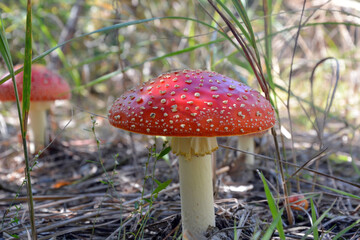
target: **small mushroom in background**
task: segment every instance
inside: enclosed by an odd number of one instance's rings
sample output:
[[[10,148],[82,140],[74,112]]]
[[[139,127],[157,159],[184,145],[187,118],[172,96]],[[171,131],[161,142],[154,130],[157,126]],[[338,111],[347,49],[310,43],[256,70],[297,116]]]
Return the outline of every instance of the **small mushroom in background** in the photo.
[[[50,109],[51,104],[56,100],[61,100],[70,99],[71,95],[70,88],[67,82],[62,78],[42,65],[34,64],[31,70],[31,84],[30,109],[29,113],[30,123],[29,123],[31,132],[30,136],[30,140],[35,146],[35,152],[39,151],[45,146],[46,140],[45,134],[47,126],[46,115],[46,111]],[[10,80],[0,85],[0,101],[16,101],[15,94],[12,81]],[[23,72],[22,72],[15,76],[15,79],[18,91],[20,101],[22,101],[23,77]]]
[[[246,136],[239,136],[238,139],[237,145],[237,149],[245,151],[250,153],[254,153],[255,144],[254,137],[255,136],[248,135],[250,136],[244,135]],[[239,155],[239,157],[244,159],[245,164],[248,166],[254,166],[255,164],[255,159],[254,155],[250,154],[245,154],[247,153],[240,152]]]
[[[305,211],[307,210],[309,206],[309,202],[303,194],[297,194],[289,196],[289,200],[290,206],[293,210],[301,211]]]
[[[255,137],[261,137],[267,132],[260,132],[260,133],[245,135],[241,135],[237,137],[237,144],[236,148],[239,150],[236,154],[236,158],[231,165],[232,167],[229,172],[230,177],[233,181],[238,182],[244,183],[250,181],[248,180],[253,180],[254,176],[252,170],[245,175],[239,175],[238,173],[256,168],[255,161]],[[244,150],[246,152],[240,152]]]
[[[109,123],[118,128],[137,133],[152,135],[158,135],[171,137],[171,147],[173,152],[179,156],[179,167],[181,206],[183,236],[187,236],[193,239],[201,239],[209,226],[215,226],[214,202],[213,195],[211,153],[218,148],[216,137],[253,134],[259,132],[263,132],[272,127],[275,123],[274,111],[270,103],[258,92],[243,84],[215,72],[196,70],[184,70],[163,74],[133,89],[126,92],[114,102],[109,112]]]

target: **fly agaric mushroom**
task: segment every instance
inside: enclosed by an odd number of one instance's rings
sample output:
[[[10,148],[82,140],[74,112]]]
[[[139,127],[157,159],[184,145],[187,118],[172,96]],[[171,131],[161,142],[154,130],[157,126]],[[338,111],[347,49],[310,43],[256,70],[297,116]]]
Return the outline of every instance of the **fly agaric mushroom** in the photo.
[[[254,144],[255,146],[254,140],[254,136],[250,135],[247,135],[243,136],[239,136],[238,139],[237,145],[237,149],[252,153],[254,153]],[[245,154],[242,152],[240,152],[239,155],[241,157],[243,156],[245,161],[244,162],[249,166],[253,166],[255,162],[254,155],[250,154]]]
[[[150,135],[159,135],[171,137],[171,145],[173,153],[179,155],[179,169],[181,204],[182,222],[183,233],[199,240],[209,226],[215,226],[214,202],[213,197],[211,153],[218,148],[216,137],[221,136],[246,135],[265,131],[273,126],[275,122],[274,110],[269,102],[258,92],[243,84],[215,72],[196,70],[185,70],[166,73],[139,86],[126,92],[114,102],[109,112],[109,121],[111,125],[132,132]]]
[[[308,201],[303,194],[299,194],[295,195],[289,196],[289,200],[290,206],[293,210],[302,211],[307,210],[309,206],[309,202]]]
[[[31,140],[35,145],[35,152],[43,148],[45,141],[46,119],[46,110],[50,109],[51,104],[56,100],[65,99],[69,99],[71,95],[68,83],[58,75],[52,72],[43,65],[33,64],[31,71],[31,92],[30,101],[31,101],[29,114],[30,120],[30,126],[33,135]],[[0,101],[15,101],[16,99],[12,81],[8,81],[0,85]],[[18,91],[20,101],[22,101],[23,77],[23,72],[22,72],[15,76],[15,79]],[[18,66],[14,68],[19,68]]]

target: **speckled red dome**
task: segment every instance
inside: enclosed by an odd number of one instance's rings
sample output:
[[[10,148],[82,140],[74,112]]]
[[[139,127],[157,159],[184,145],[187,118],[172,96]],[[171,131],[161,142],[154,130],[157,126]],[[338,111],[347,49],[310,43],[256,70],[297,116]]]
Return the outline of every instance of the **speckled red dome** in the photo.
[[[244,84],[217,73],[199,70],[183,70],[166,73],[135,88],[126,92],[114,102],[109,112],[109,121],[112,126],[130,131],[150,135],[175,136],[181,137],[220,136],[242,135],[262,132],[274,126],[275,122],[275,115],[273,107],[261,94]]]
[[[37,64],[32,65],[31,90],[30,101],[51,101],[63,99],[69,99],[71,96],[70,88],[67,82],[58,75],[47,69],[45,66]],[[15,101],[15,95],[12,81],[8,80],[0,86],[0,101]],[[19,97],[22,101],[22,93],[23,71],[14,77],[17,85]]]

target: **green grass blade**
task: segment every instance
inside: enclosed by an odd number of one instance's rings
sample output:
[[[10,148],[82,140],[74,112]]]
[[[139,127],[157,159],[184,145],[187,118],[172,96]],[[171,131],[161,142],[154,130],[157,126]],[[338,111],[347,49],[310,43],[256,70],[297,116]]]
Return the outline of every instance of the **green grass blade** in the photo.
[[[257,47],[255,35],[252,27],[251,22],[248,16],[245,8],[242,2],[237,0],[232,0],[232,2],[246,27],[247,32],[249,36],[249,42],[253,48],[256,56],[257,62],[260,63],[259,65],[261,68],[261,61],[259,51]],[[243,32],[242,32],[243,34],[245,33]]]
[[[28,4],[27,12],[26,27],[25,48],[24,71],[23,78],[22,109],[22,113],[23,123],[22,121],[24,132],[23,131],[24,136],[26,136],[28,115],[30,107],[31,74],[32,56],[32,18],[31,5],[31,1],[29,1]]]
[[[30,107],[31,81],[32,50],[32,5],[31,0],[28,0],[27,3],[26,31],[25,42],[25,55],[24,64],[23,87],[23,93],[22,100],[23,104],[22,113],[22,136],[26,169],[25,167],[26,175],[26,179],[28,202],[30,223],[31,227],[31,235],[33,240],[37,240],[37,233],[36,229],[34,205],[32,190],[30,168],[30,162],[27,150],[26,138],[27,126],[27,121]]]
[[[360,196],[359,196],[352,194],[346,192],[341,190],[336,189],[326,186],[318,184],[318,186],[320,186],[321,187],[337,193],[348,197],[350,198],[354,198],[355,199],[360,200]]]
[[[270,240],[273,235],[273,231],[274,232],[276,228],[279,223],[281,224],[281,217],[283,213],[284,209],[281,209],[280,212],[279,212],[274,220],[266,231],[262,238],[260,239],[265,240]]]
[[[272,194],[270,190],[266,180],[263,174],[259,171],[258,172],[258,173],[260,176],[263,183],[266,196],[268,203],[273,219],[274,222],[280,213],[274,199]],[[285,235],[282,223],[282,221],[278,221],[276,227],[279,233],[280,239],[285,240]]]
[[[272,54],[272,38],[267,36],[271,35],[272,31],[272,16],[271,18],[272,10],[272,1],[270,0],[263,0],[264,18],[265,39],[265,45],[266,57],[268,61],[270,66],[271,66]]]
[[[219,0],[216,0],[216,1],[225,11],[231,18],[236,24],[239,28],[242,33],[249,42],[252,42],[252,39],[246,30],[235,16],[223,2]]]
[[[250,19],[249,19],[245,8],[242,2],[241,1],[233,0],[232,1],[232,2],[246,27],[247,31],[249,35],[249,37],[248,39],[250,43],[255,42],[255,36],[252,27]]]
[[[350,230],[356,227],[356,224],[357,225],[359,225],[359,226],[357,226],[359,228],[360,228],[360,224],[360,219],[358,219],[358,220],[354,222],[354,223],[342,230],[336,235],[335,236],[332,240],[336,240],[343,236],[346,233]]]
[[[335,203],[334,201],[329,208],[314,222],[313,223],[312,227],[306,231],[304,236],[301,239],[301,240],[305,240],[309,234],[314,233],[315,229],[317,229],[318,226],[321,222],[327,215],[327,214],[332,208]]]
[[[311,216],[313,224],[315,222],[316,222],[317,219],[315,206],[312,198],[310,198],[311,210]],[[315,240],[319,239],[319,233],[317,228],[315,228],[313,232],[313,235]]]

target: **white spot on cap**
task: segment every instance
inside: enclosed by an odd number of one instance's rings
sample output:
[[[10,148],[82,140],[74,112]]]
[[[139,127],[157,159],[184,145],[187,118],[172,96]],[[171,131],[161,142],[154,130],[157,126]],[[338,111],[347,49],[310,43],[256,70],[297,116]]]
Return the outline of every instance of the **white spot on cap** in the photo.
[[[177,112],[177,105],[176,104],[171,106],[171,111],[173,112]]]
[[[243,115],[241,111],[239,113],[238,111],[238,116],[242,117],[244,120],[245,116],[246,115]]]

